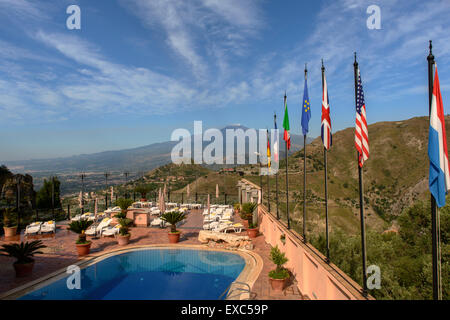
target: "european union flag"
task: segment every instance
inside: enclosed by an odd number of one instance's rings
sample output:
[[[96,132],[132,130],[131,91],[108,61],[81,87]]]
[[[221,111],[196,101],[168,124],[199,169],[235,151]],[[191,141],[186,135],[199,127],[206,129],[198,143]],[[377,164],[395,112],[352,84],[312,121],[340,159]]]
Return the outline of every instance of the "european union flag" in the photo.
[[[303,135],[307,135],[307,134],[309,130],[309,121],[311,117],[310,103],[308,94],[307,81],[306,77],[305,76],[304,95],[302,103],[302,116],[301,123]]]

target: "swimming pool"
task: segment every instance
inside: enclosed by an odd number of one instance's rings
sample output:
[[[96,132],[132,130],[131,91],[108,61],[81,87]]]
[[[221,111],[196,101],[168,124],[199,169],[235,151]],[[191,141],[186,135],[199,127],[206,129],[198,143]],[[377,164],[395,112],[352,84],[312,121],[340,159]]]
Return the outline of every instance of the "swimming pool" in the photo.
[[[68,289],[66,276],[19,298],[23,300],[178,300],[216,300],[239,275],[245,266],[245,260],[238,254],[219,251],[184,249],[146,249],[127,252],[111,256],[97,262],[81,270],[81,289]]]

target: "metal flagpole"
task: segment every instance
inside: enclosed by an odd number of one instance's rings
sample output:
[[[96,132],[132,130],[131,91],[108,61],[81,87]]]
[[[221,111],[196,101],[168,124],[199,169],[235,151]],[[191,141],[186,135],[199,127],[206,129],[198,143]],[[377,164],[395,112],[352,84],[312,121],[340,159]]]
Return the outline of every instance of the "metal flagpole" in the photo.
[[[304,182],[304,194],[303,201],[304,199],[303,206],[303,239],[305,243],[307,242],[306,233],[306,133],[304,136]],[[305,63],[305,82],[307,78],[307,66]]]
[[[285,141],[285,150],[286,170],[286,202],[287,222],[287,228],[290,229],[290,225],[289,206],[289,194],[288,175],[288,141]],[[287,98],[286,93],[285,91],[284,101],[285,109],[286,107],[286,100]]]
[[[124,172],[125,180],[125,198],[128,199],[128,195],[127,182],[128,177],[129,173],[130,172],[126,171]]]
[[[329,264],[330,259],[329,254],[330,256],[329,249],[329,233],[328,204],[328,197],[327,176],[327,150],[325,146],[324,147],[324,172],[325,178],[324,182],[325,186],[325,209],[326,229],[326,260]],[[323,64],[323,58],[322,61],[322,87],[324,90],[324,80],[325,68]]]
[[[278,188],[278,169],[275,176],[276,180],[276,215],[278,220],[280,219],[279,210],[279,205]],[[277,152],[279,158],[279,136],[278,132],[276,132],[277,136]],[[276,113],[274,113],[274,122],[276,125]],[[279,159],[278,157],[278,161],[279,163]]]
[[[85,175],[86,174],[82,173],[80,175],[82,183],[81,190],[82,190],[81,205],[81,213],[84,214],[84,181]]]
[[[54,181],[54,176],[52,176],[52,215],[55,222],[56,224],[55,211],[55,198]]]
[[[438,255],[438,242],[437,221],[438,213],[435,198],[431,194],[431,214],[432,248],[432,263],[433,285],[433,300],[439,300],[440,290],[439,260]],[[430,39],[429,50],[429,54],[427,58],[428,64],[428,75],[429,97],[429,114],[431,114],[434,75],[433,74],[435,61],[432,52],[432,42]]]
[[[269,181],[270,175],[270,158],[269,158],[268,159],[268,164],[267,181],[267,194],[268,208],[269,213],[270,211],[270,185]],[[267,135],[268,147],[270,147],[269,133],[267,128]],[[269,157],[269,154],[268,156]]]
[[[359,152],[357,152],[357,162],[359,178],[359,187],[360,209],[360,213],[361,235],[362,261],[363,283],[363,295],[366,296],[367,292],[366,257],[365,234],[364,211],[363,187],[363,182],[362,169],[359,163]],[[357,99],[358,77],[358,63],[356,59],[356,51],[355,53],[354,69],[355,85],[355,107],[357,104]]]

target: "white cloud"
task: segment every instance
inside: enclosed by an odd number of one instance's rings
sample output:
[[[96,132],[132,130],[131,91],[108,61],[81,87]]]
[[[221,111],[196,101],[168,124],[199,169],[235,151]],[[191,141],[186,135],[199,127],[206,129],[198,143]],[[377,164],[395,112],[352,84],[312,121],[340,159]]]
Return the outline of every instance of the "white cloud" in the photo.
[[[262,26],[260,13],[256,2],[231,0],[224,1],[208,0],[185,1],[181,0],[154,0],[150,1],[140,0],[121,1],[122,5],[128,9],[141,20],[144,25],[155,31],[162,27],[166,35],[166,44],[191,67],[195,76],[201,80],[205,80],[212,72],[209,60],[213,59],[220,72],[225,72],[223,66],[228,65],[228,56],[242,56],[246,49],[246,38],[257,36],[257,30]]]

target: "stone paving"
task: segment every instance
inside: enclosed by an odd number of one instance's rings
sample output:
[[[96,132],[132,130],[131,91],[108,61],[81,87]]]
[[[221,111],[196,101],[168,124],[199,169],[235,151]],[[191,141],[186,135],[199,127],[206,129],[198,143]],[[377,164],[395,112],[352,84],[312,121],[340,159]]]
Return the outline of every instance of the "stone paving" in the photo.
[[[70,265],[78,260],[75,244],[78,235],[66,230],[67,222],[62,222],[57,224],[57,231],[55,236],[46,236],[24,237],[23,233],[14,239],[8,239],[0,238],[0,245],[7,243],[31,240],[37,237],[43,241],[47,248],[43,249],[44,254],[35,255],[35,263],[32,276],[22,278],[15,278],[13,266],[14,259],[12,258],[0,255],[0,293],[3,293],[14,288]],[[294,282],[288,288],[281,294],[274,293],[270,286],[268,276],[268,272],[275,267],[269,259],[270,245],[264,242],[264,237],[260,235],[252,241],[255,247],[254,252],[258,253],[262,258],[264,262],[264,266],[262,271],[252,289],[251,298],[260,300],[263,299],[303,299]],[[169,244],[167,230],[156,227],[149,227],[147,228],[140,227],[136,228],[131,228],[131,234],[130,245]],[[182,233],[180,242],[184,244],[201,244],[198,240],[198,232],[201,230],[203,218],[200,211],[193,211],[188,216],[187,222],[178,228]],[[92,239],[91,253],[106,252],[115,249],[120,248],[114,238],[110,237],[104,237],[96,239]],[[235,221],[240,221],[240,217],[236,215]],[[241,235],[246,235],[245,230]]]

